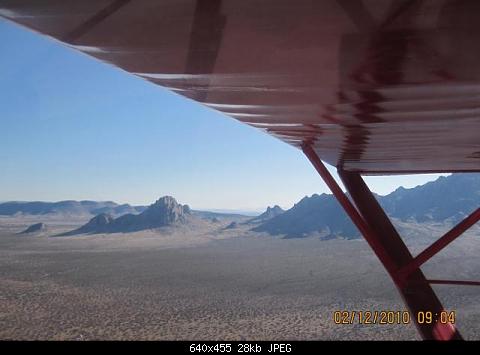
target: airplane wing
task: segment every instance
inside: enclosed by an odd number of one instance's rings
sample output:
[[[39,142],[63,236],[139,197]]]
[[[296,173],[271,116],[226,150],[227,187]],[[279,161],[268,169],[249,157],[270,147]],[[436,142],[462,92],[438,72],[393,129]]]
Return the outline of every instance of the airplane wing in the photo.
[[[70,47],[206,105],[240,121],[258,128],[296,147],[311,146],[321,159],[346,171],[375,174],[457,171],[480,171],[480,0],[368,0],[360,1],[338,0],[84,0],[0,0],[0,16],[51,37]]]

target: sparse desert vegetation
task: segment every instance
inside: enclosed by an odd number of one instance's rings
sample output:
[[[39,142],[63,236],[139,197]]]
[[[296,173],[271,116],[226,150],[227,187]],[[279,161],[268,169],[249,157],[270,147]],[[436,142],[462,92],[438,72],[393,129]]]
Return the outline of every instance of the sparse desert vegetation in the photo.
[[[233,229],[224,229],[231,221],[205,223],[204,229],[163,229],[124,234],[104,234],[62,237],[50,236],[81,226],[86,221],[33,217],[0,217],[0,339],[253,339],[419,339],[414,326],[335,325],[331,318],[333,310],[403,310],[404,306],[393,285],[363,240],[281,239],[249,231],[245,224]],[[474,229],[424,268],[428,274],[445,277],[474,278],[479,266],[478,256],[480,242],[478,229]],[[458,326],[466,338],[478,340],[480,315],[479,300],[480,290],[473,287],[437,286],[437,290],[445,306],[458,312]],[[41,219],[48,225],[48,232],[32,235],[16,234]],[[429,240],[412,245],[419,251]],[[432,225],[429,231],[432,235],[442,232]],[[409,244],[417,235],[412,231]],[[426,232],[417,228],[416,233]]]

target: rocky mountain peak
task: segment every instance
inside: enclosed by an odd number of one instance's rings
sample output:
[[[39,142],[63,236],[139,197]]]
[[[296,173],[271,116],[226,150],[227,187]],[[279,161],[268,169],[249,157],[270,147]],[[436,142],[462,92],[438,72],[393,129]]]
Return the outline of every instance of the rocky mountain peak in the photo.
[[[188,205],[183,206],[176,201],[174,197],[168,196],[164,196],[159,199],[154,203],[147,208],[148,209],[139,215],[149,221],[147,222],[152,225],[170,225],[175,223],[184,221],[186,215],[190,214],[190,209]]]
[[[178,204],[175,198],[171,196],[163,196],[154,202],[150,207],[161,206],[177,206]]]
[[[183,223],[186,223],[191,213],[189,205],[181,205],[172,196],[165,196],[160,198],[152,204],[141,213],[137,215],[133,214],[126,214],[114,219],[111,215],[105,213],[101,213],[93,218],[85,225],[73,231],[65,233],[65,235],[71,235],[83,233],[110,233],[121,232],[123,233],[151,229]]]
[[[263,215],[270,218],[274,217],[285,212],[280,206],[276,205],[275,205],[272,207],[268,206],[266,211],[261,215]]]

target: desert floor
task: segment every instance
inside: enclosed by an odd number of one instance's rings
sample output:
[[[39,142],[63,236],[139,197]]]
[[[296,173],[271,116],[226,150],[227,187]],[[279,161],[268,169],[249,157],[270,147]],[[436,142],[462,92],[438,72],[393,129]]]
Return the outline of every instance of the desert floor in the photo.
[[[186,229],[92,236],[52,237],[56,233],[73,228],[84,221],[46,220],[50,232],[37,235],[22,235],[16,234],[37,219],[1,217],[0,222],[0,339],[219,339],[228,340],[419,339],[413,325],[336,325],[332,318],[334,310],[380,311],[385,310],[401,311],[405,308],[392,283],[363,240],[348,241],[342,240],[321,241],[315,238],[285,240],[251,233],[244,227],[226,231],[219,226],[207,225],[195,231]],[[478,229],[452,244],[448,252],[443,252],[423,268],[430,278],[480,279],[480,235]],[[467,339],[480,339],[480,287],[435,286],[446,309],[457,311],[457,325]],[[418,252],[425,246],[419,241],[414,247]]]

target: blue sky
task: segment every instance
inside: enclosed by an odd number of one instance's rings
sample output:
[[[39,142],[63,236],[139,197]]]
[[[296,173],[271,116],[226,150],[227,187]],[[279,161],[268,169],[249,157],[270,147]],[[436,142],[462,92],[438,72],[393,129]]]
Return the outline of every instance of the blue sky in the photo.
[[[0,19],[0,201],[15,200],[41,200],[50,201],[73,199],[111,200],[136,204],[147,204],[164,195],[173,195],[180,203],[188,203],[194,208],[217,209],[262,210],[268,205],[278,204],[287,209],[304,196],[328,191],[310,164],[300,151],[268,135],[159,87]],[[412,187],[434,179],[439,175],[415,175],[417,176],[370,177],[366,180],[374,191],[384,195],[399,186]]]

